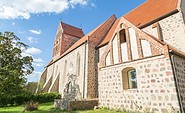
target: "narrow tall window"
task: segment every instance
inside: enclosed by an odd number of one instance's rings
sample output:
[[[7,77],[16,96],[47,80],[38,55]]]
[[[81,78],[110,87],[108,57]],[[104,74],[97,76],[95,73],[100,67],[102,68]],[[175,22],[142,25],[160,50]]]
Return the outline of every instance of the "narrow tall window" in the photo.
[[[73,70],[73,64],[74,63],[70,62],[69,69],[70,74],[72,74]]]
[[[119,33],[120,38],[120,42],[121,44],[126,42],[126,34],[124,29],[122,29]]]
[[[77,57],[77,63],[76,66],[77,64],[76,70],[77,68],[76,72],[77,76],[80,76],[80,54],[78,52]]]
[[[56,67],[56,71],[55,76],[57,76],[58,72],[58,64]]]
[[[64,84],[67,74],[66,72],[67,70],[66,71],[67,67],[67,60],[66,60],[64,65],[63,78],[62,76],[63,81],[62,79],[62,84]]]

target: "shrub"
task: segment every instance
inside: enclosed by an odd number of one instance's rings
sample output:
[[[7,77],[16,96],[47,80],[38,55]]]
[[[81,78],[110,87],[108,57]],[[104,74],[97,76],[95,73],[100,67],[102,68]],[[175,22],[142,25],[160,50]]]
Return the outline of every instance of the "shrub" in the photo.
[[[50,102],[54,101],[54,99],[58,99],[62,97],[61,96],[59,93],[39,93],[41,94],[37,94],[36,98],[36,102],[37,101],[41,103]]]
[[[5,106],[9,103],[6,101],[10,100],[8,99],[9,97],[4,95],[0,95],[0,106]]]
[[[53,99],[58,99],[62,96],[58,93],[42,93],[34,95],[35,94],[29,93],[25,92],[27,93],[22,93],[14,96],[0,95],[0,106],[15,105],[20,105],[30,101],[36,101],[40,103],[51,102],[55,100]]]

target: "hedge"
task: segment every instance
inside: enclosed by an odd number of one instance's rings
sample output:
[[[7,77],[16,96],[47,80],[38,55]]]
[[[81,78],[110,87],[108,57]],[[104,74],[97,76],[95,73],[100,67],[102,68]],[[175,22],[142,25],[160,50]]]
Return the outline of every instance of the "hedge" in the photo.
[[[60,99],[61,97],[62,96],[58,93],[42,93],[34,95],[35,94],[28,93],[24,93],[26,94],[19,94],[15,96],[10,96],[0,95],[0,106],[6,106],[17,105],[21,105],[29,101],[35,101],[40,103],[51,102],[55,100],[53,99]]]

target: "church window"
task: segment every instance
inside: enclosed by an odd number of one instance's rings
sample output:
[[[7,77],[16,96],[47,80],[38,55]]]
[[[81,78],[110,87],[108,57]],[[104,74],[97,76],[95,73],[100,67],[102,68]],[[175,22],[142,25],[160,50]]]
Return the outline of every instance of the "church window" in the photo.
[[[126,68],[122,70],[122,74],[123,88],[124,90],[131,89],[136,89],[138,87],[137,84],[137,78],[136,69],[134,68]]]
[[[110,53],[109,51],[106,57],[105,65],[107,66],[111,64],[110,59]]]
[[[125,29],[122,29],[119,33],[120,38],[120,42],[121,44],[126,42],[126,36]]]
[[[77,68],[76,72],[77,76],[80,76],[80,54],[78,52],[77,57],[77,65],[76,70]]]
[[[120,26],[120,28],[123,28],[123,23],[121,23]]]
[[[69,66],[69,71],[72,72],[73,70],[73,63],[71,62]]]
[[[58,64],[56,67],[56,76],[58,72]]]
[[[66,60],[64,65],[63,78],[62,83],[64,83],[67,75],[66,71],[67,67],[67,60]]]

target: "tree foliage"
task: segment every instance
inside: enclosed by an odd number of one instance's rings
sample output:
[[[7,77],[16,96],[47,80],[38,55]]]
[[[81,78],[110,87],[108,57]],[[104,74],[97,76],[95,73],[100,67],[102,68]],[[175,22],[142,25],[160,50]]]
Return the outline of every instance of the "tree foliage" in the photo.
[[[20,41],[20,39],[12,32],[7,32],[1,33],[0,31],[0,95],[14,95],[18,94],[22,91],[24,86],[26,82],[26,80],[25,76],[32,73],[34,69],[32,65],[33,60],[31,56],[22,56],[22,54],[21,54],[23,49],[27,49],[28,46]]]

